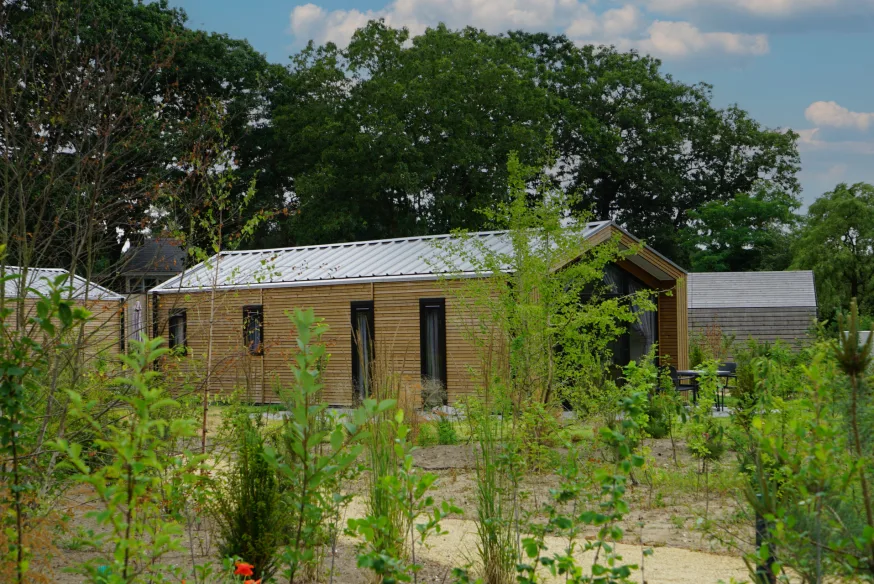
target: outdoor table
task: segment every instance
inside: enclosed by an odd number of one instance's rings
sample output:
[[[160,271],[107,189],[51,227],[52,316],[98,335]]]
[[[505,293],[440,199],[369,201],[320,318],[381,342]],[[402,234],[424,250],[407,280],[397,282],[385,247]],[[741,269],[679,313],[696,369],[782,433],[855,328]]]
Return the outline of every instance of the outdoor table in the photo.
[[[717,378],[722,380],[720,387],[720,394],[717,394],[717,402],[716,407],[719,412],[725,407],[725,390],[731,378],[736,378],[736,374],[729,371],[718,370],[716,373]],[[677,370],[678,381],[686,379],[696,381],[700,377],[706,373],[702,370]],[[693,389],[693,402],[697,402],[697,383]]]

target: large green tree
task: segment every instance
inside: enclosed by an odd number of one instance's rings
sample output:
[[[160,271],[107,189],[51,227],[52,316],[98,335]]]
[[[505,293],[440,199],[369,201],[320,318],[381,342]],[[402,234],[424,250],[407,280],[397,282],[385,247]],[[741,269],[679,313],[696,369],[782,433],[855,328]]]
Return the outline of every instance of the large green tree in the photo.
[[[757,183],[765,179],[790,194],[799,189],[795,174],[800,164],[794,133],[765,128],[736,105],[721,110],[712,104],[711,87],[703,83],[687,85],[662,72],[660,60],[634,52],[621,52],[611,48],[577,45],[565,37],[517,32],[511,34],[538,63],[538,83],[549,92],[552,106],[550,111],[555,147],[559,153],[558,179],[569,188],[579,190],[583,196],[579,207],[590,208],[598,219],[613,218],[657,248],[681,262],[686,262],[677,234],[690,220],[689,213],[711,201],[729,201],[738,193],[753,191]]]
[[[812,269],[815,275],[819,305],[822,314],[827,317],[832,316],[836,311],[848,309],[852,298],[856,298],[860,308],[866,314],[874,313],[874,186],[864,183],[849,185],[842,183],[816,200],[810,208],[793,247],[793,266],[797,268]]]
[[[507,198],[506,161],[512,151],[529,164],[542,159],[549,134],[545,92],[534,83],[534,64],[515,41],[470,28],[454,32],[440,25],[411,40],[407,31],[389,28],[380,22],[373,22],[356,32],[348,48],[310,46],[294,58],[275,118],[278,142],[283,151],[282,169],[294,178],[291,202],[294,210],[276,235],[284,243],[323,242],[444,232],[461,227],[477,229],[488,225],[480,210]]]
[[[796,135],[764,128],[736,105],[723,109],[713,107],[709,85],[686,85],[663,73],[658,60],[632,52],[574,44],[565,37],[517,32],[496,36],[471,28],[455,31],[441,25],[411,39],[406,30],[393,29],[380,22],[371,22],[355,34],[348,48],[310,45],[294,58],[286,81],[273,99],[276,174],[291,178],[285,194],[292,212],[260,239],[260,243],[304,243],[442,232],[458,227],[477,229],[490,226],[479,210],[507,200],[505,165],[509,152],[516,151],[524,164],[548,164],[555,183],[580,195],[576,211],[616,220],[680,262],[689,262],[677,233],[690,222],[689,212],[713,201],[730,201],[738,192],[751,192],[763,179],[789,194],[798,191]]]
[[[110,271],[126,238],[137,239],[147,226],[158,230],[166,216],[153,211],[161,207],[160,186],[179,169],[178,162],[200,139],[188,121],[206,99],[218,101],[226,111],[226,131],[241,148],[264,128],[252,122],[260,117],[271,79],[285,70],[269,64],[245,42],[185,28],[185,13],[169,7],[167,1],[145,2],[138,0],[35,0],[5,4],[0,14],[0,144],[3,148],[0,241],[10,244],[8,261],[24,265],[64,265],[82,273]],[[246,147],[246,159],[239,162],[249,174],[258,169],[258,149]]]
[[[794,212],[801,205],[797,197],[767,185],[761,185],[753,194],[741,193],[726,201],[711,201],[689,212],[689,222],[679,236],[692,271],[741,271],[782,270],[788,267],[792,259],[789,247],[792,229],[800,218]]]

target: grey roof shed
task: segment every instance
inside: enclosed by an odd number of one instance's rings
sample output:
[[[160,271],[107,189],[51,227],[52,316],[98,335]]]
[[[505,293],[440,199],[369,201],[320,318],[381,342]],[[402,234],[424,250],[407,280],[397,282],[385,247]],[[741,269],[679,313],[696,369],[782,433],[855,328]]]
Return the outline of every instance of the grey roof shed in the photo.
[[[797,346],[808,341],[808,333],[817,313],[817,303],[813,273],[809,271],[690,273],[687,279],[688,308],[690,339],[703,334],[708,327],[718,326],[724,334],[734,335],[737,342],[744,342],[750,338],[764,342],[780,341]]]

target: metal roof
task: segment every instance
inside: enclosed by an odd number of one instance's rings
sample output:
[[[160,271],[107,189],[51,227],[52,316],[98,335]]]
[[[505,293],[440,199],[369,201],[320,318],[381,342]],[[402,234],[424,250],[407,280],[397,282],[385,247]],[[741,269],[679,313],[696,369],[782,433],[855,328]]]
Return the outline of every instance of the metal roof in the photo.
[[[50,289],[49,283],[60,275],[70,276],[66,269],[52,268],[28,268],[26,286],[20,277],[4,282],[5,293],[8,298],[19,298],[22,288],[26,289],[26,298],[38,298],[37,294],[32,291],[35,290],[46,295]],[[89,281],[75,274],[71,282],[68,277],[62,286],[68,289],[69,293],[64,297],[79,300],[124,300],[124,296],[117,294],[106,288]],[[5,271],[7,275],[20,275],[22,271],[20,267],[7,265]]]
[[[428,236],[261,250],[221,252],[218,263],[214,257],[151,289],[155,293],[167,293],[211,289],[214,281],[217,288],[222,289],[309,286],[322,284],[359,283],[386,281],[433,280],[443,275],[478,275],[477,266],[466,257],[453,258],[452,270],[441,271],[440,267],[445,263],[445,245],[463,241],[457,234]],[[475,254],[485,248],[499,254],[512,253],[512,244],[506,230],[470,233],[462,255]],[[609,225],[610,221],[586,223],[583,234],[587,239]]]
[[[764,271],[755,272],[690,273],[687,277],[688,308],[743,308],[786,307],[808,307],[813,308],[817,306],[813,272],[809,271]]]

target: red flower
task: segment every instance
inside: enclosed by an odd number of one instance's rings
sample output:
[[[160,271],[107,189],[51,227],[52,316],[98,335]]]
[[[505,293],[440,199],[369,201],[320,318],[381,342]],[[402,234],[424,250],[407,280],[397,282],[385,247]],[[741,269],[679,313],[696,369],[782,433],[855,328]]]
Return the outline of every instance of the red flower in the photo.
[[[255,580],[250,580],[252,579],[244,581],[244,584],[261,584],[261,579]]]
[[[253,565],[243,562],[235,562],[235,568],[234,575],[249,576],[253,576]]]

